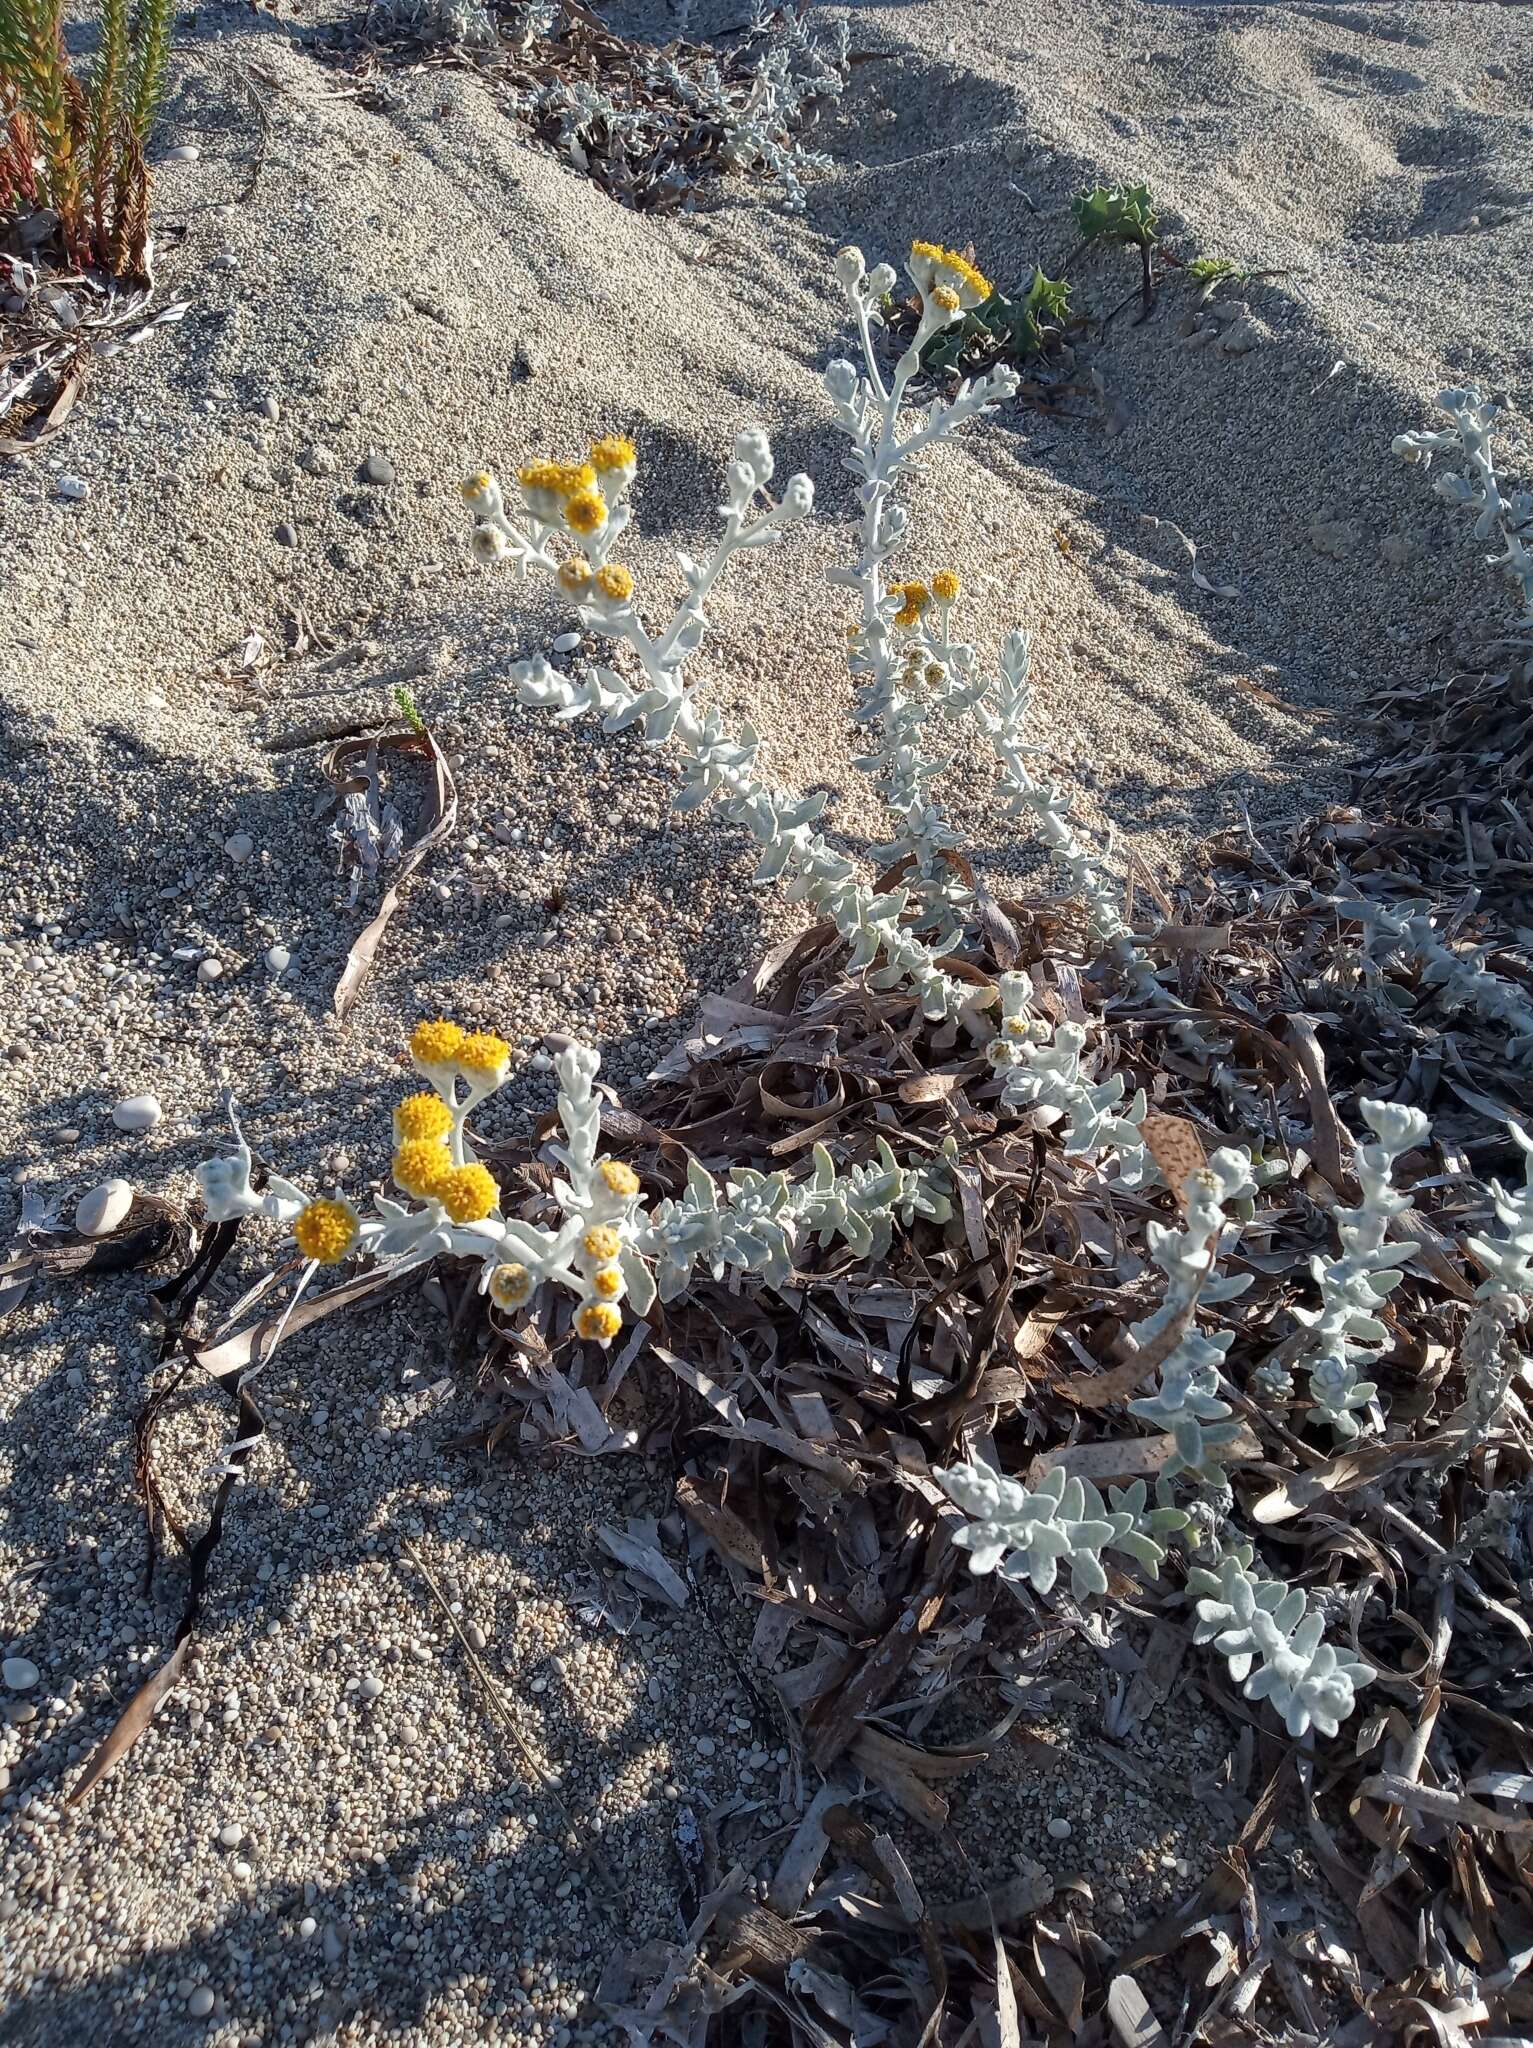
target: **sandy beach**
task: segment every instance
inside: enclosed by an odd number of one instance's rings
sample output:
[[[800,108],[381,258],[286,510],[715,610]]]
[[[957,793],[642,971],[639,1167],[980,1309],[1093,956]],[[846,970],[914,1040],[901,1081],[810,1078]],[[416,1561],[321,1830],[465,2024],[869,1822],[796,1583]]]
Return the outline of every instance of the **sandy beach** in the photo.
[[[758,727],[781,783],[834,790],[847,850],[862,858],[884,829],[857,771],[833,566],[853,553],[853,493],[819,373],[849,343],[830,262],[845,241],[897,262],[913,237],[937,237],[1013,281],[1071,249],[1070,198],[1092,183],[1149,180],[1174,245],[1274,274],[1221,290],[1205,323],[1169,285],[1149,320],[1115,319],[1089,357],[1101,380],[1051,415],[1017,401],[934,459],[910,495],[926,558],[962,569],[970,637],[987,649],[1018,621],[1035,633],[1036,734],[1087,824],[1170,889],[1208,833],[1299,819],[1339,796],[1380,683],[1437,674],[1488,600],[1478,548],[1389,448],[1453,382],[1525,397],[1533,196],[1533,52],[1516,11],[1491,5],[852,5],[849,89],[821,123],[801,216],[738,176],[671,216],[628,212],[538,142],[471,70],[390,59],[366,67],[336,39],[354,15],[323,2],[274,12],[212,7],[183,22],[155,145],[156,296],[186,316],[94,371],[67,431],[30,462],[0,461],[0,1220],[14,1237],[25,1197],[63,1219],[106,1177],[185,1200],[233,1092],[262,1151],[310,1185],[363,1184],[386,1166],[388,1106],[410,1023],[438,1010],[506,1036],[519,1066],[485,1132],[508,1138],[552,1105],[548,1035],[591,1039],[620,1092],[686,1032],[697,1006],[803,918],[749,881],[756,854],[715,815],[675,816],[667,757],[518,707],[505,674],[574,624],[557,592],[485,572],[470,557],[459,477],[629,434],[640,451],[634,576],[669,603],[676,549],[707,545],[729,442],[754,420],[817,486],[817,517],[722,588],[702,668],[719,709]],[[292,1339],[264,1383],[268,1429],[235,1499],[185,1680],[120,1771],[79,1807],[64,1795],[135,1686],[162,1660],[183,1592],[179,1560],[163,1561],[147,1594],[133,1419],[161,1374],[140,1278],[34,1285],[0,1322],[0,1647],[40,1675],[0,1700],[0,2044],[600,2043],[630,2039],[592,2003],[613,1955],[678,1933],[677,1810],[752,1800],[767,1874],[795,1820],[782,1706],[749,1659],[753,1618],[696,1551],[697,1593],[679,1611],[623,1592],[594,1531],[669,1517],[669,1474],[637,1460],[488,1460],[450,1447],[482,1413],[483,1391],[448,1362],[440,1319],[413,1296]],[[1219,1839],[1187,1788],[1226,1747],[1204,1719],[1161,1710],[1125,1742],[1135,1776],[1101,1753],[1103,1689],[1079,1643],[1048,1666],[1061,1697],[1004,1757],[954,1787],[954,1826],[996,1884],[1030,1861],[1092,1885],[1094,1925],[1126,1938],[1202,1875]],[[404,686],[447,752],[460,796],[456,834],[422,864],[344,1024],[330,995],[377,893],[351,901],[323,805],[326,743],[391,712]],[[154,1448],[173,1514],[197,1525],[228,1429],[217,1391],[186,1383]],[[956,776],[955,822],[986,875],[1038,876],[976,752]],[[894,1819],[912,1869],[939,1898],[975,1889],[948,1845]],[[1119,251],[1080,268],[1079,292],[1101,310],[1133,293],[1138,267]],[[673,32],[653,6],[606,17],[626,34]],[[1507,475],[1528,474],[1525,415],[1502,434]],[[144,1093],[163,1113],[137,1135],[112,1110]],[[742,10],[707,0],[690,33],[723,31]],[[425,783],[399,788],[406,838],[420,828]],[[491,1711],[486,1672],[516,1707],[516,1741]]]

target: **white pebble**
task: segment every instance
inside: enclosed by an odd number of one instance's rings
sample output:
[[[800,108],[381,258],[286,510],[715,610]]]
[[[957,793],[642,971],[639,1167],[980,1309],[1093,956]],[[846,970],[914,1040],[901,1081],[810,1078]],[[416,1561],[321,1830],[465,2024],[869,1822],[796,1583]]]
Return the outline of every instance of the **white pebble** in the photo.
[[[312,1938],[317,1931],[317,1922],[313,1916],[306,1916],[299,1922],[298,1931],[300,1937],[306,1940]]]
[[[66,473],[59,477],[56,486],[56,496],[67,502],[80,502],[89,497],[90,485],[86,480],[76,475]]]
[[[279,944],[275,944],[267,950],[265,957],[266,963],[273,973],[280,974],[285,971],[291,962],[292,956],[289,949]]]
[[[245,1882],[251,1878],[253,1873],[251,1863],[237,1859],[231,1865],[232,1874],[237,1881]]]
[[[214,981],[221,977],[224,970],[221,962],[213,957],[205,957],[198,965],[198,979],[205,983]]]
[[[210,270],[226,272],[237,270],[240,266],[240,258],[234,251],[225,249],[209,263]]]
[[[1057,1816],[1047,1822],[1047,1832],[1054,1840],[1061,1841],[1068,1840],[1072,1833],[1072,1825],[1068,1819]]]
[[[556,653],[563,653],[572,651],[581,645],[582,636],[578,632],[568,631],[554,638],[551,644],[552,651]]]
[[[370,1673],[361,1680],[359,1690],[361,1697],[370,1701],[379,1697],[384,1689],[382,1681]]]
[[[113,1123],[121,1130],[136,1133],[146,1132],[156,1127],[162,1116],[161,1106],[155,1096],[146,1093],[125,1098],[115,1105],[112,1112]]]
[[[205,2018],[211,2015],[214,2009],[215,1999],[213,1991],[208,1986],[200,1986],[193,1991],[187,2001],[187,2011],[192,2018]]]
[[[237,832],[224,841],[224,851],[233,862],[240,864],[249,860],[255,851],[254,839],[247,833]]]
[[[134,1199],[132,1185],[119,1178],[113,1178],[100,1183],[82,1196],[76,1207],[74,1220],[76,1231],[87,1237],[101,1237],[116,1229],[126,1216]]]
[[[243,1838],[243,1830],[236,1824],[231,1823],[223,1826],[219,1832],[219,1840],[223,1847],[234,1849],[239,1846]]]
[[[27,1658],[17,1656],[5,1659],[0,1669],[0,1674],[6,1687],[16,1691],[28,1690],[39,1682],[41,1674],[37,1665]]]
[[[179,162],[199,160],[201,152],[198,146],[189,144],[176,146],[165,153],[165,160]]]

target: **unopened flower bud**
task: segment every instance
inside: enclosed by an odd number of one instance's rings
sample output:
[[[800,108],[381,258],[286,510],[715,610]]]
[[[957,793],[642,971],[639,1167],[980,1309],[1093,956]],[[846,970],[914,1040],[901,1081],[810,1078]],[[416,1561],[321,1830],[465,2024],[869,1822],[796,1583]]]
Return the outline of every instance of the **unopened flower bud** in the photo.
[[[828,392],[835,401],[841,404],[848,404],[855,395],[859,381],[855,366],[849,361],[842,358],[831,361],[825,369],[823,381]]]
[[[867,282],[870,295],[876,299],[882,299],[892,291],[897,281],[897,274],[894,268],[886,262],[878,265],[868,277]]]
[[[865,261],[862,250],[854,245],[847,245],[838,252],[835,261],[836,276],[848,294],[856,292],[861,285],[865,275]]]
[[[735,462],[752,470],[758,486],[770,482],[774,466],[769,438],[764,428],[757,426],[742,430],[736,437],[733,452]]]
[[[812,481],[806,474],[798,473],[790,478],[782,499],[781,514],[784,519],[801,520],[807,518],[813,510],[814,490]]]

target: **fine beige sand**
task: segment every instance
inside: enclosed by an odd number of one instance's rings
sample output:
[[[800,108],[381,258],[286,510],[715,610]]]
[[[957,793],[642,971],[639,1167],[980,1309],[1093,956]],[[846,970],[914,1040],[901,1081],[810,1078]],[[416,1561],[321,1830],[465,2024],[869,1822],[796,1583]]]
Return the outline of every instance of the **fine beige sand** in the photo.
[[[848,345],[829,259],[844,240],[896,260],[913,235],[966,245],[1003,285],[1072,247],[1068,199],[1091,182],[1149,180],[1175,247],[1285,274],[1224,291],[1198,333],[1174,284],[1144,326],[1123,313],[1081,359],[1103,383],[1057,418],[1010,406],[936,458],[913,491],[916,571],[958,567],[982,648],[1019,620],[1036,632],[1038,741],[1081,793],[1080,816],[1169,883],[1204,832],[1298,816],[1337,793],[1378,681],[1435,674],[1496,603],[1471,540],[1388,447],[1449,382],[1527,394],[1533,53],[1517,11],[1490,6],[951,5],[852,6],[853,83],[815,138],[831,157],[797,219],[741,180],[666,220],[629,214],[543,149],[462,69],[391,67],[361,81],[311,44],[342,12],[197,10],[156,138],[157,186],[161,297],[187,300],[185,321],[96,371],[66,436],[0,473],[0,1205],[13,1228],[24,1187],[62,1211],[105,1175],[184,1195],[232,1086],[259,1147],[295,1179],[361,1188],[382,1169],[402,1035],[426,1008],[504,1032],[526,1065],[500,1106],[500,1130],[549,1105],[545,1033],[592,1037],[621,1086],[681,1034],[697,1001],[793,924],[793,909],[749,889],[750,853],[713,820],[671,818],[669,762],[513,705],[505,670],[573,623],[552,599],[474,566],[457,479],[622,430],[640,447],[635,575],[668,605],[674,548],[706,546],[726,447],[753,420],[819,485],[817,520],[722,589],[700,671],[717,703],[761,728],[782,781],[833,787],[854,850],[883,835],[853,768],[839,601],[823,572],[849,555],[852,499],[818,372]],[[443,1452],[476,1400],[446,1373],[435,1311],[417,1299],[292,1342],[264,1385],[269,1423],[213,1574],[208,1625],[184,1684],[123,1770],[79,1810],[62,1796],[134,1684],[164,1656],[182,1587],[173,1561],[145,1599],[131,1422],[157,1372],[137,1282],[37,1289],[0,1324],[0,1640],[41,1671],[0,1728],[0,2040],[8,2044],[616,2040],[589,2000],[615,1949],[676,1931],[675,1806],[754,1798],[763,1841],[788,1819],[782,1734],[736,1674],[750,1616],[605,1612],[595,1526],[666,1511],[663,1481],[637,1464],[474,1467]],[[1056,1771],[1011,1757],[961,1790],[955,1818],[988,1878],[1029,1857],[1091,1881],[1096,1925],[1119,1939],[1186,1888],[1217,1836],[1186,1788],[1227,1746],[1200,1709],[1157,1720],[1131,1744],[1141,1784],[1103,1757],[1094,1667],[1069,1656]],[[318,804],[322,736],[378,715],[403,682],[453,755],[462,798],[459,832],[409,888],[357,1010],[337,1027],[328,996],[370,903],[349,904]],[[425,1558],[520,1704],[525,1738],[559,1786],[532,1788],[500,1741],[406,1546]],[[192,1389],[161,1430],[156,1457],[178,1513],[205,1516],[225,1412]],[[952,806],[984,870],[1034,872],[975,755],[956,769]],[[1081,268],[1080,303],[1105,311],[1134,287],[1127,257]],[[115,1128],[112,1105],[148,1090],[164,1116],[147,1137]],[[624,1886],[615,1920],[580,1849],[597,1833]],[[1507,473],[1528,472],[1517,415],[1504,439]],[[935,1889],[970,1885],[916,1842]],[[694,34],[744,12],[714,0]],[[664,37],[658,8],[625,24]]]

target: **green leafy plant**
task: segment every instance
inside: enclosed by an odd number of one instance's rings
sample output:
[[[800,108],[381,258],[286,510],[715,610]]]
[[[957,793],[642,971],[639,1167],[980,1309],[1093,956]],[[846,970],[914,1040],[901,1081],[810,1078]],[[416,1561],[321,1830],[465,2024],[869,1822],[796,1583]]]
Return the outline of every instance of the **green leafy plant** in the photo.
[[[427,728],[410,689],[404,685],[397,685],[393,692],[394,703],[401,718],[415,733],[424,733]]]
[[[1141,184],[1130,187],[1096,187],[1072,201],[1072,211],[1083,242],[1087,244],[1106,241],[1150,249],[1158,242],[1157,214],[1148,184]]]
[[[0,219],[41,209],[56,213],[63,250],[73,264],[117,274],[144,272],[147,257],[149,176],[144,147],[164,86],[171,41],[174,0],[143,0],[131,27],[127,0],[100,0],[97,53],[84,80],[77,76],[63,41],[63,0],[0,0]]]

